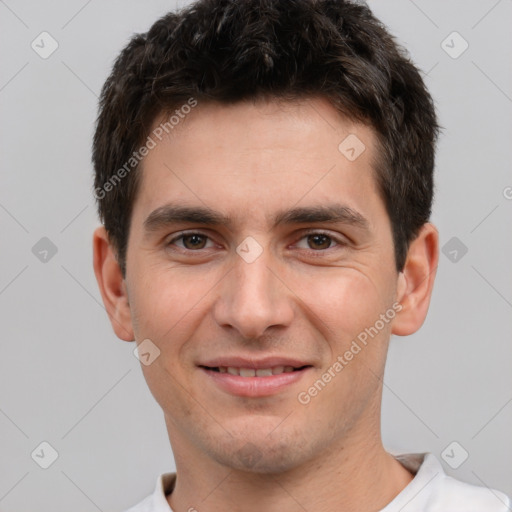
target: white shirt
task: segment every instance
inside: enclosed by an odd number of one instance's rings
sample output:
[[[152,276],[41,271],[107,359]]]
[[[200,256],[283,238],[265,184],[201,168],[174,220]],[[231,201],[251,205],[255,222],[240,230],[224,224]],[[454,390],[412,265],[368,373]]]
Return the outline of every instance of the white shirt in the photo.
[[[412,481],[387,505],[379,512],[506,512],[511,510],[512,502],[504,493],[496,490],[474,485],[460,481],[445,474],[442,466],[434,454],[430,453],[417,453],[413,454],[394,455],[396,459],[406,468],[415,475]],[[176,474],[172,473],[165,473],[158,478],[154,492],[137,505],[131,508],[125,512],[172,512],[165,497],[173,490]]]

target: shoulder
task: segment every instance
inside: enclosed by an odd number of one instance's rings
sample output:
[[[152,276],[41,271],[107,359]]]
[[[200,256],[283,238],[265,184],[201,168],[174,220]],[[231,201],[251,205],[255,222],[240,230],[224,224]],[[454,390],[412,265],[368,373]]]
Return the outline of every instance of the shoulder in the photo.
[[[394,456],[416,476],[411,482],[383,512],[393,512],[399,504],[401,512],[463,512],[503,512],[510,511],[512,502],[503,492],[490,488],[467,483],[446,474],[440,462],[433,453],[419,453]]]
[[[166,495],[172,492],[175,483],[176,473],[165,473],[158,477],[153,494],[148,496],[136,505],[123,512],[172,512],[172,511],[167,502]]]
[[[443,475],[438,484],[438,492],[432,496],[433,505],[435,510],[440,507],[451,512],[502,512],[509,511],[512,504],[509,498],[502,492],[491,488],[470,484],[456,479],[447,475]]]
[[[134,506],[125,511],[126,512],[153,512],[152,503],[153,499],[152,501],[153,496],[152,495],[145,497],[145,499]]]

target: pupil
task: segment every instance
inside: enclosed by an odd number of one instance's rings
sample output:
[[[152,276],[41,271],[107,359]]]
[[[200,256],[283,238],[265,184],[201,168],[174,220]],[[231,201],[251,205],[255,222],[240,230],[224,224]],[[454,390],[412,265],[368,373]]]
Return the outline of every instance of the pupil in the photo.
[[[200,235],[189,235],[184,238],[185,246],[190,245],[194,248],[198,248],[198,244],[200,246],[202,241],[204,246],[204,239],[205,238]],[[187,241],[192,243],[188,244],[187,244]]]
[[[310,238],[314,240],[313,243],[314,244],[318,247],[319,246],[324,246],[319,248],[328,248],[330,244],[329,240],[330,240],[328,236],[319,234],[321,235],[311,235]],[[324,243],[321,242],[323,241]]]

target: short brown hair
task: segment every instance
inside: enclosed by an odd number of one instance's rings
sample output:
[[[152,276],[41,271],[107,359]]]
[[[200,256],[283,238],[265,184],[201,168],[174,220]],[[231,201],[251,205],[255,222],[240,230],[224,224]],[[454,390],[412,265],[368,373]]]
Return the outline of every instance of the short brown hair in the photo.
[[[296,99],[317,96],[325,97],[341,113],[370,125],[378,135],[380,156],[376,171],[377,183],[391,221],[397,271],[403,270],[409,244],[430,216],[433,198],[433,176],[435,145],[439,129],[432,99],[419,72],[393,38],[365,5],[343,0],[199,0],[181,11],[169,13],[155,22],[147,33],[134,35],[118,57],[101,93],[98,118],[93,144],[94,184],[100,219],[105,226],[124,276],[126,269],[126,253],[132,208],[138,185],[138,162],[133,160],[134,155],[148,137],[152,124],[158,116],[190,101],[213,101],[225,104],[262,98]]]

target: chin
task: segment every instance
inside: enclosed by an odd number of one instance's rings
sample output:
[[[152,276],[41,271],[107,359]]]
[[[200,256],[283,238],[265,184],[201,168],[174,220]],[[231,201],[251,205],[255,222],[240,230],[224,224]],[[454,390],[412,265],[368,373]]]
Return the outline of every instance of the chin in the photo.
[[[301,458],[297,451],[297,447],[293,448],[289,447],[285,450],[269,451],[268,447],[260,447],[248,441],[239,451],[231,452],[226,458],[224,454],[217,454],[217,460],[222,464],[234,470],[262,474],[282,474],[296,468],[301,462]]]
[[[281,474],[296,468],[313,456],[315,451],[310,442],[302,436],[290,436],[289,433],[281,432],[281,437],[271,437],[266,433],[259,433],[252,435],[247,433],[226,440],[225,446],[216,446],[222,449],[210,454],[217,462],[234,470],[262,474]]]

